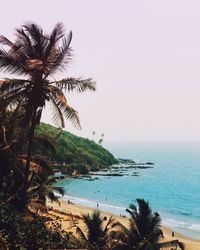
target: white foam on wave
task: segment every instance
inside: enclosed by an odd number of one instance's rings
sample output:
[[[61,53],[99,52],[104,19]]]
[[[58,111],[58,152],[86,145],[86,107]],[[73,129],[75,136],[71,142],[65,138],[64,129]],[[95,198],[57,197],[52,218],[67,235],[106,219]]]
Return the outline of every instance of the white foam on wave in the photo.
[[[97,204],[98,202],[98,208],[103,211],[109,212],[113,214],[120,215],[120,214],[127,215],[126,211],[124,210],[127,208],[118,206],[103,203],[99,203],[98,201],[94,201],[77,197],[66,195],[65,195],[61,198],[66,201],[70,200],[72,202],[78,205],[80,205],[88,207],[95,209],[97,208]],[[161,216],[162,218],[162,225],[166,226],[170,228],[182,229],[182,232],[184,232],[184,230],[190,231],[191,232],[191,236],[193,236],[193,233],[199,233],[200,231],[200,224],[196,223],[192,223],[184,221],[168,218]]]
[[[67,201],[69,200],[74,203],[80,205],[92,208],[97,208],[97,203],[98,203],[98,208],[103,211],[105,211],[118,215],[122,214],[126,214],[125,209],[126,209],[125,207],[121,207],[108,204],[98,202],[98,201],[92,201],[90,200],[77,197],[70,196],[68,195],[64,195],[63,198],[63,200]]]
[[[194,230],[192,231],[200,232],[200,224],[198,223],[191,223],[183,221],[181,221],[173,219],[163,218],[162,223],[163,221],[163,225],[170,227],[180,228],[185,229]]]

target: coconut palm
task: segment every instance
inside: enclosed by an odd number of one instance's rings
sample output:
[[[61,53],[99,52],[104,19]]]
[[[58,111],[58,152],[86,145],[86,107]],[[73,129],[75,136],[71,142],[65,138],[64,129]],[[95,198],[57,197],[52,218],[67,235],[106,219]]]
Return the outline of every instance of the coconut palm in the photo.
[[[137,199],[138,207],[134,204],[130,204],[129,208],[125,210],[130,214],[130,221],[129,228],[127,228],[120,223],[116,223],[115,226],[119,226],[120,230],[113,233],[112,237],[117,239],[120,241],[112,248],[116,250],[125,248],[123,249],[152,250],[158,250],[158,249],[171,246],[171,247],[179,245],[183,250],[184,248],[182,243],[176,241],[164,242],[160,243],[160,241],[163,237],[163,233],[161,229],[161,218],[157,212],[153,212],[148,202],[143,199]]]
[[[148,246],[152,246],[155,247],[160,239],[163,237],[163,233],[160,226],[161,220],[159,214],[156,212],[153,213],[151,208],[150,207],[148,202],[147,202],[143,199],[137,199],[138,207],[138,208],[133,204],[130,205],[128,209],[125,210],[129,213],[136,226],[135,229],[135,240],[136,246],[142,245],[141,249],[145,249],[147,245]]]
[[[104,136],[103,132],[101,135],[101,137],[98,142],[100,145],[102,144]]]
[[[40,123],[41,114],[47,101],[53,105],[54,111],[53,119],[60,122],[60,126],[64,128],[64,117],[72,121],[75,126],[80,127],[80,123],[77,113],[68,103],[63,91],[73,92],[72,91],[82,92],[86,90],[95,90],[95,83],[90,78],[86,79],[76,78],[66,78],[56,81],[54,75],[55,73],[64,69],[71,60],[71,50],[70,45],[72,38],[72,32],[69,33],[67,37],[65,37],[64,29],[62,24],[58,23],[49,35],[43,32],[43,30],[37,25],[32,23],[21,26],[23,27],[16,29],[16,40],[13,42],[3,36],[0,36],[0,44],[4,47],[0,49],[0,68],[9,73],[20,76],[25,76],[25,79],[14,78],[10,79],[6,78],[0,82],[0,109],[7,107],[13,108],[16,110],[20,107],[22,111],[22,126],[27,132],[28,145],[27,150],[26,175],[28,176],[29,171],[32,147],[35,128]]]
[[[92,140],[94,141],[95,136],[96,132],[94,130],[92,133]]]
[[[77,233],[79,236],[79,238],[85,242],[88,248],[86,249],[110,249],[109,246],[109,231],[114,221],[112,217],[109,218],[107,224],[106,222],[104,227],[103,225],[105,220],[101,217],[100,212],[100,211],[95,210],[92,214],[93,215],[86,214],[88,215],[83,215],[83,222],[85,226],[85,234],[78,226],[77,229]]]

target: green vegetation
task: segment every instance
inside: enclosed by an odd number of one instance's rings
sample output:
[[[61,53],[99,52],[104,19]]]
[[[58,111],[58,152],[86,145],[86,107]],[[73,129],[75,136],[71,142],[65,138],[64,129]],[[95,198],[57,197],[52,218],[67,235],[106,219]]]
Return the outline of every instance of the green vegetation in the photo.
[[[62,131],[59,137],[55,141],[56,147],[56,151],[53,155],[50,151],[43,149],[36,148],[36,153],[40,153],[44,155],[46,154],[48,157],[50,159],[58,164],[58,168],[67,173],[70,174],[75,170],[81,174],[86,174],[89,170],[93,170],[93,171],[108,167],[112,164],[117,163],[117,161],[111,153],[100,145],[91,140],[79,137],[68,132]],[[47,124],[42,123],[37,131],[38,135],[46,134],[47,135],[51,135],[53,139],[59,134],[59,130],[54,127]]]
[[[81,127],[77,113],[68,103],[64,92],[83,92],[87,90],[95,91],[95,83],[91,78],[85,79],[67,77],[61,80],[55,81],[54,74],[64,68],[68,63],[71,56],[71,50],[70,45],[72,38],[72,31],[65,37],[64,26],[59,22],[50,34],[46,34],[41,27],[33,23],[29,23],[16,30],[16,38],[14,42],[11,41],[4,36],[0,36],[0,43],[3,48],[0,48],[0,69],[13,75],[23,76],[23,79],[15,78],[7,78],[0,81],[0,159],[1,163],[0,183],[0,187],[20,210],[26,210],[32,198],[44,204],[46,195],[36,194],[35,190],[39,191],[39,184],[45,193],[43,188],[49,181],[47,171],[44,179],[36,173],[42,168],[50,163],[44,164],[44,158],[33,157],[34,136],[37,127],[40,123],[42,112],[47,102],[52,103],[54,114],[53,119],[63,128],[65,118],[71,121],[74,126]],[[8,185],[10,180],[13,185]],[[38,171],[34,171],[37,167]]]
[[[73,91],[82,92],[88,90],[95,91],[95,82],[90,78],[86,79],[74,78],[69,77],[56,81],[54,74],[64,68],[71,58],[71,50],[70,45],[72,38],[72,31],[65,38],[64,26],[59,22],[50,34],[46,34],[38,25],[31,23],[22,26],[22,28],[16,29],[16,40],[13,42],[3,36],[0,37],[0,43],[5,46],[0,50],[0,68],[12,74],[17,74],[24,77],[23,79],[15,78],[7,78],[1,81],[0,85],[1,89],[1,93],[0,104],[1,110],[13,109],[13,120],[20,114],[19,124],[24,133],[22,137],[17,142],[21,144],[17,148],[21,148],[22,144],[27,144],[25,145],[26,153],[26,164],[24,175],[25,175],[26,183],[23,188],[24,194],[28,186],[34,134],[36,128],[40,123],[42,112],[47,102],[50,102],[53,107],[54,114],[53,118],[63,129],[64,125],[64,118],[69,119],[75,127],[81,128],[77,112],[68,104],[64,91],[73,92]]]
[[[104,223],[104,219],[98,210],[93,212],[90,216],[89,214],[83,216],[83,221],[85,228],[84,232],[77,226],[77,233],[80,239],[83,243],[87,249],[104,250],[112,249],[113,250],[148,250],[173,249],[178,249],[177,247],[184,250],[184,244],[183,244],[177,240],[173,241],[164,242],[160,243],[160,239],[163,238],[163,234],[160,223],[161,219],[157,212],[153,212],[148,202],[142,199],[136,199],[138,207],[132,203],[126,211],[130,214],[129,223],[129,228],[126,227],[119,222],[115,220],[111,217]]]
[[[63,189],[51,185],[52,183],[53,166],[57,165],[62,170],[71,173],[75,170],[80,173],[85,173],[89,170],[96,170],[107,167],[116,162],[113,156],[101,146],[90,140],[81,138],[55,128],[46,124],[40,124],[41,115],[46,102],[50,101],[53,105],[55,113],[53,118],[60,123],[60,128],[64,127],[64,117],[70,120],[75,125],[79,127],[79,119],[76,111],[68,105],[65,95],[63,91],[73,91],[82,92],[86,90],[95,90],[95,84],[92,79],[68,78],[58,81],[52,76],[57,71],[64,68],[71,56],[71,50],[70,45],[72,37],[72,33],[65,37],[63,25],[58,23],[51,33],[47,35],[37,24],[27,24],[16,30],[16,36],[15,43],[0,35],[0,43],[3,47],[0,51],[0,69],[13,74],[23,75],[26,79],[13,78],[0,81],[0,249],[9,250],[62,249],[77,249],[84,248],[96,250],[113,249],[156,250],[160,247],[158,241],[162,233],[160,229],[160,216],[156,213],[152,213],[151,209],[146,201],[138,200],[139,212],[133,204],[127,211],[131,214],[130,225],[130,230],[121,226],[122,230],[112,233],[114,227],[121,225],[110,218],[104,228],[100,212],[95,212],[91,217],[88,215],[82,216],[88,232],[84,233],[78,228],[80,239],[61,229],[60,221],[50,219],[45,216],[41,217],[41,212],[48,216],[46,203],[47,198],[53,201],[59,201],[53,190],[62,193]],[[102,143],[103,135],[99,143]]]
[[[158,250],[161,248],[175,247],[179,246],[181,250],[184,249],[184,245],[181,243],[176,241],[164,242],[160,243],[160,241],[163,237],[163,233],[161,229],[161,218],[157,212],[153,212],[148,202],[143,199],[137,199],[137,207],[134,203],[130,204],[128,209],[126,210],[130,216],[129,228],[127,228],[119,222],[115,223],[115,227],[118,226],[118,231],[114,231],[111,233],[113,238],[119,241],[114,247],[114,250],[123,249],[129,250],[133,249],[148,250]]]
[[[103,217],[101,217],[100,212],[97,210],[90,215],[89,214],[83,215],[83,222],[86,229],[86,235],[78,226],[77,229],[77,233],[79,237],[80,240],[84,242],[87,249],[111,249],[111,243],[112,241],[109,234],[114,224],[115,221],[111,216],[105,224],[105,222]]]
[[[69,238],[57,227],[48,227],[43,220],[41,220],[37,213],[46,211],[46,200],[48,196],[53,202],[57,200],[53,192],[53,188],[62,193],[62,189],[52,186],[52,171],[51,163],[42,155],[38,156],[33,154],[33,146],[38,147],[36,141],[42,139],[41,137],[36,138],[35,133],[37,127],[40,123],[42,112],[47,102],[52,103],[54,114],[53,119],[60,128],[64,128],[64,118],[70,120],[74,126],[80,128],[78,113],[69,105],[64,92],[83,92],[87,90],[96,91],[95,83],[91,78],[85,79],[68,77],[61,80],[56,81],[54,74],[64,69],[71,59],[71,50],[70,46],[72,38],[72,31],[65,37],[64,26],[59,22],[50,34],[45,33],[40,26],[33,23],[28,23],[17,29],[15,33],[16,38],[13,42],[3,36],[0,36],[0,69],[9,74],[11,76],[0,81],[0,202],[5,205],[5,211],[3,204],[0,209],[0,248],[9,249],[36,249],[65,248],[69,244],[65,241]],[[41,233],[41,237],[38,236],[34,243],[30,240],[37,232]],[[26,217],[30,216],[30,221]],[[44,137],[43,144],[45,143]]]
[[[0,196],[0,249],[11,250],[19,249],[24,250],[48,249],[81,248],[81,242],[71,235],[61,229],[61,225],[60,221],[54,221],[48,218],[42,217],[36,214],[30,215],[25,215],[15,210],[15,208]],[[2,242],[5,242],[6,248],[1,247]],[[45,226],[49,224],[49,227]]]

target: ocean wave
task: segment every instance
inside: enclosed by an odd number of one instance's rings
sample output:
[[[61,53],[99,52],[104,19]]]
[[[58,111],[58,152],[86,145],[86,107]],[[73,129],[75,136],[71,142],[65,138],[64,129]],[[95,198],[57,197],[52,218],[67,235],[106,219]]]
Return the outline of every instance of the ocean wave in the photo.
[[[182,215],[186,217],[192,218],[195,219],[200,219],[200,215],[198,215],[188,211],[182,211],[184,208],[179,209],[177,208],[173,210],[172,209],[168,209],[167,212],[171,214],[176,216],[177,214],[177,216]]]
[[[179,213],[185,216],[191,216],[192,214],[193,213],[185,212],[181,212]]]
[[[163,218],[162,221],[163,223],[162,224],[168,227],[172,227],[177,228],[186,229],[195,231],[200,232],[200,224],[198,223],[192,223],[178,220],[166,218]]]
[[[92,208],[97,208],[97,204],[98,202],[98,207],[100,210],[110,212],[117,215],[124,214],[126,214],[125,207],[123,207],[107,204],[96,201],[94,201],[77,197],[66,195],[65,195],[61,198],[66,201],[68,201],[69,200],[74,203],[80,205],[86,206]]]
[[[67,201],[69,200],[74,203],[80,205],[81,205],[92,208],[97,208],[97,203],[100,210],[105,211],[118,215],[123,214],[127,214],[125,210],[127,208],[109,204],[101,203],[97,201],[94,201],[77,197],[72,196],[68,195],[64,195],[63,198],[63,200]],[[179,220],[168,218],[162,217],[162,224],[165,226],[172,228],[177,228],[190,230],[198,232],[200,232],[200,224],[196,223],[191,223]]]
[[[67,201],[69,200],[74,203],[78,205],[80,205],[88,207],[95,209],[97,208],[97,202],[98,204],[98,208],[103,211],[109,212],[116,215],[121,215],[119,214],[127,215],[127,213],[125,210],[126,208],[124,207],[107,204],[96,201],[78,197],[76,197],[69,195],[65,195],[61,198],[65,201]],[[199,233],[200,231],[200,223],[196,223],[173,219],[171,218],[167,218],[161,215],[162,219],[162,225],[171,228],[183,230],[188,230],[193,234],[192,232],[197,233]]]

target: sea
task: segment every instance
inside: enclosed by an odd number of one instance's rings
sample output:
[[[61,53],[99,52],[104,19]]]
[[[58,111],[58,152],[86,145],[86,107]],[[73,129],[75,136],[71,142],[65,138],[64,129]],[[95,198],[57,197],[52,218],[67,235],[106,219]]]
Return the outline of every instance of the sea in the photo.
[[[123,176],[97,176],[97,179],[93,181],[86,179],[68,179],[60,181],[57,185],[64,187],[65,191],[64,199],[80,205],[84,205],[93,208],[97,208],[97,203],[100,210],[107,211],[119,215],[119,214],[126,215],[125,209],[132,203],[136,204],[136,199],[142,198],[148,201],[153,210],[159,213],[162,219],[162,225],[170,228],[174,231],[189,237],[200,240],[200,142],[122,142],[116,142],[114,143],[108,143],[103,146],[113,153],[116,158],[132,159],[138,163],[143,163],[150,162],[154,163],[153,168],[145,168],[137,169],[137,173],[131,168],[126,170]]]

